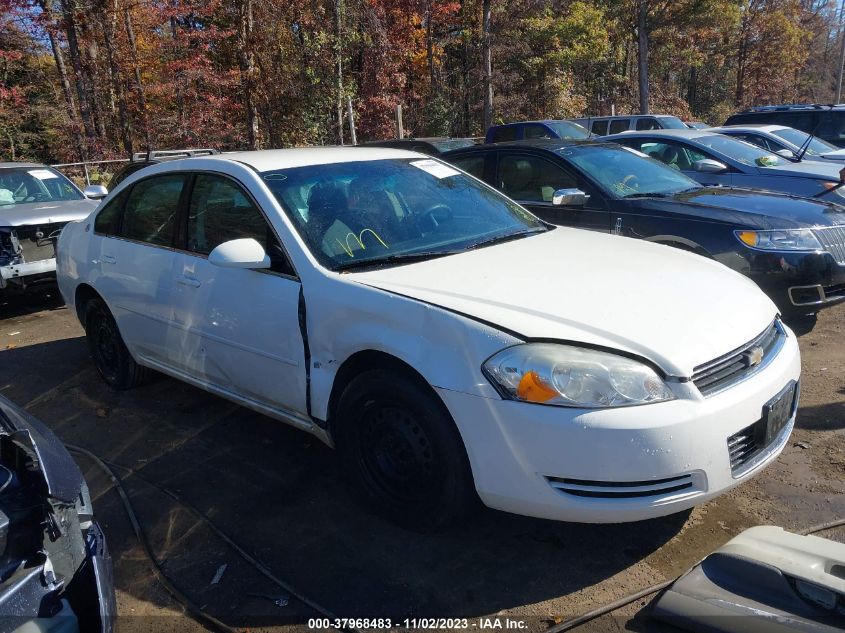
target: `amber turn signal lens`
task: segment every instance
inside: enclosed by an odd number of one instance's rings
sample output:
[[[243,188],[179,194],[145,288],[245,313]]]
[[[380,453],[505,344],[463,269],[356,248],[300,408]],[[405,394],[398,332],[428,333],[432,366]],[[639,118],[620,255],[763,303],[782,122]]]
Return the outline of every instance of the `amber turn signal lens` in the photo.
[[[757,245],[758,241],[758,237],[756,231],[737,231],[736,235],[742,242],[749,246],[753,247]]]
[[[555,390],[544,384],[536,372],[530,371],[523,376],[518,385],[517,390],[517,395],[523,400],[532,402],[543,403],[559,395]]]

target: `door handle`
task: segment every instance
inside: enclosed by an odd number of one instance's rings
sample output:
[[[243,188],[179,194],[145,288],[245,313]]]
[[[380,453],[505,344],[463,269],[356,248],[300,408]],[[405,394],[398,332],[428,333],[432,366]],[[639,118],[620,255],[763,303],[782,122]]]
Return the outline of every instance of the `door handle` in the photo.
[[[194,278],[183,275],[178,275],[176,278],[176,282],[182,285],[193,287],[201,287],[201,282]]]
[[[102,255],[101,259],[102,263],[111,264],[116,264],[116,259],[114,256],[110,255]]]

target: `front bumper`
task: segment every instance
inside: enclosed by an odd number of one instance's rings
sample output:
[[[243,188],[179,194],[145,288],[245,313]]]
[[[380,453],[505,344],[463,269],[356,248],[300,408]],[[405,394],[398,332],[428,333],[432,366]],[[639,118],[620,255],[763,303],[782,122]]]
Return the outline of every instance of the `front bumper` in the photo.
[[[782,451],[794,424],[794,416],[751,468],[736,476],[732,470],[727,443],[730,438],[761,419],[764,406],[789,383],[800,378],[800,357],[796,337],[788,330],[783,348],[763,370],[723,391],[704,399],[691,383],[672,383],[678,398],[672,401],[634,407],[587,411],[479,397],[438,388],[438,392],[454,418],[466,446],[478,494],[486,505],[500,510],[548,519],[595,523],[614,523],[642,520],[682,511],[719,495],[759,472]],[[606,490],[627,491],[629,495],[607,498]]]
[[[0,289],[6,288],[10,282],[15,283],[39,276],[54,274],[56,270],[56,258],[0,266]]]
[[[838,264],[831,254],[825,252],[797,253],[750,251],[746,258],[750,268],[744,272],[766,292],[784,313],[799,311],[813,312],[845,301],[845,266]]]

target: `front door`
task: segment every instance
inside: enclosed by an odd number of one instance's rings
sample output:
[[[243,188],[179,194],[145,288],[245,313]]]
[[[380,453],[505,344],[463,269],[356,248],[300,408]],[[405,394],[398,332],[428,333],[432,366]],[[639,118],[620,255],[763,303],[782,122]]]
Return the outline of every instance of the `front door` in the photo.
[[[593,186],[576,173],[556,162],[536,155],[517,151],[500,151],[495,186],[501,191],[527,208],[533,213],[545,221],[558,225],[595,230],[606,232],[610,230],[608,213],[602,197],[595,191]],[[561,206],[552,203],[554,192],[562,189],[580,189],[590,196],[585,206]]]
[[[179,348],[174,356],[176,368],[219,388],[274,409],[301,414],[306,413],[306,403],[304,346],[299,324],[299,306],[300,284],[271,227],[257,205],[240,184],[224,176],[213,174],[196,174],[187,211],[185,252],[179,255],[174,277],[176,325],[181,332]],[[208,255],[217,245],[230,240],[248,237],[257,239],[271,257],[271,269],[259,270],[222,268],[209,263]]]

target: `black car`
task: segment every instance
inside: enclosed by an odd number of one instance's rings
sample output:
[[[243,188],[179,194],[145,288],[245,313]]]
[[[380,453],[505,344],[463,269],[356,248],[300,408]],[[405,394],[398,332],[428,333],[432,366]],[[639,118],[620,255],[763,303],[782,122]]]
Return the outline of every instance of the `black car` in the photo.
[[[753,107],[732,115],[725,121],[724,125],[773,124],[795,128],[814,135],[839,147],[845,147],[845,105],[794,104]]]
[[[753,279],[773,300],[784,314],[795,315],[815,313],[819,309],[845,300],[845,207],[823,201],[736,188],[704,186],[658,161],[614,143],[591,141],[557,141],[487,145],[449,152],[441,158],[498,189],[546,221],[559,225],[602,231],[661,243],[711,257]]]
[[[166,161],[197,156],[206,156],[219,154],[219,151],[215,149],[182,149],[178,150],[152,150],[145,152],[138,152],[133,155],[129,163],[114,174],[107,185],[107,190],[110,191],[117,187],[124,179],[147,166],[157,164]]]
[[[399,148],[422,153],[433,156],[437,156],[448,151],[475,145],[481,139],[469,138],[443,137],[426,137],[412,138],[392,139],[370,141],[363,144],[365,146]]]
[[[103,534],[93,518],[89,492],[80,470],[63,445],[50,430],[0,395],[0,631],[79,631],[85,633],[109,633],[113,631],[116,612],[111,560]]]

